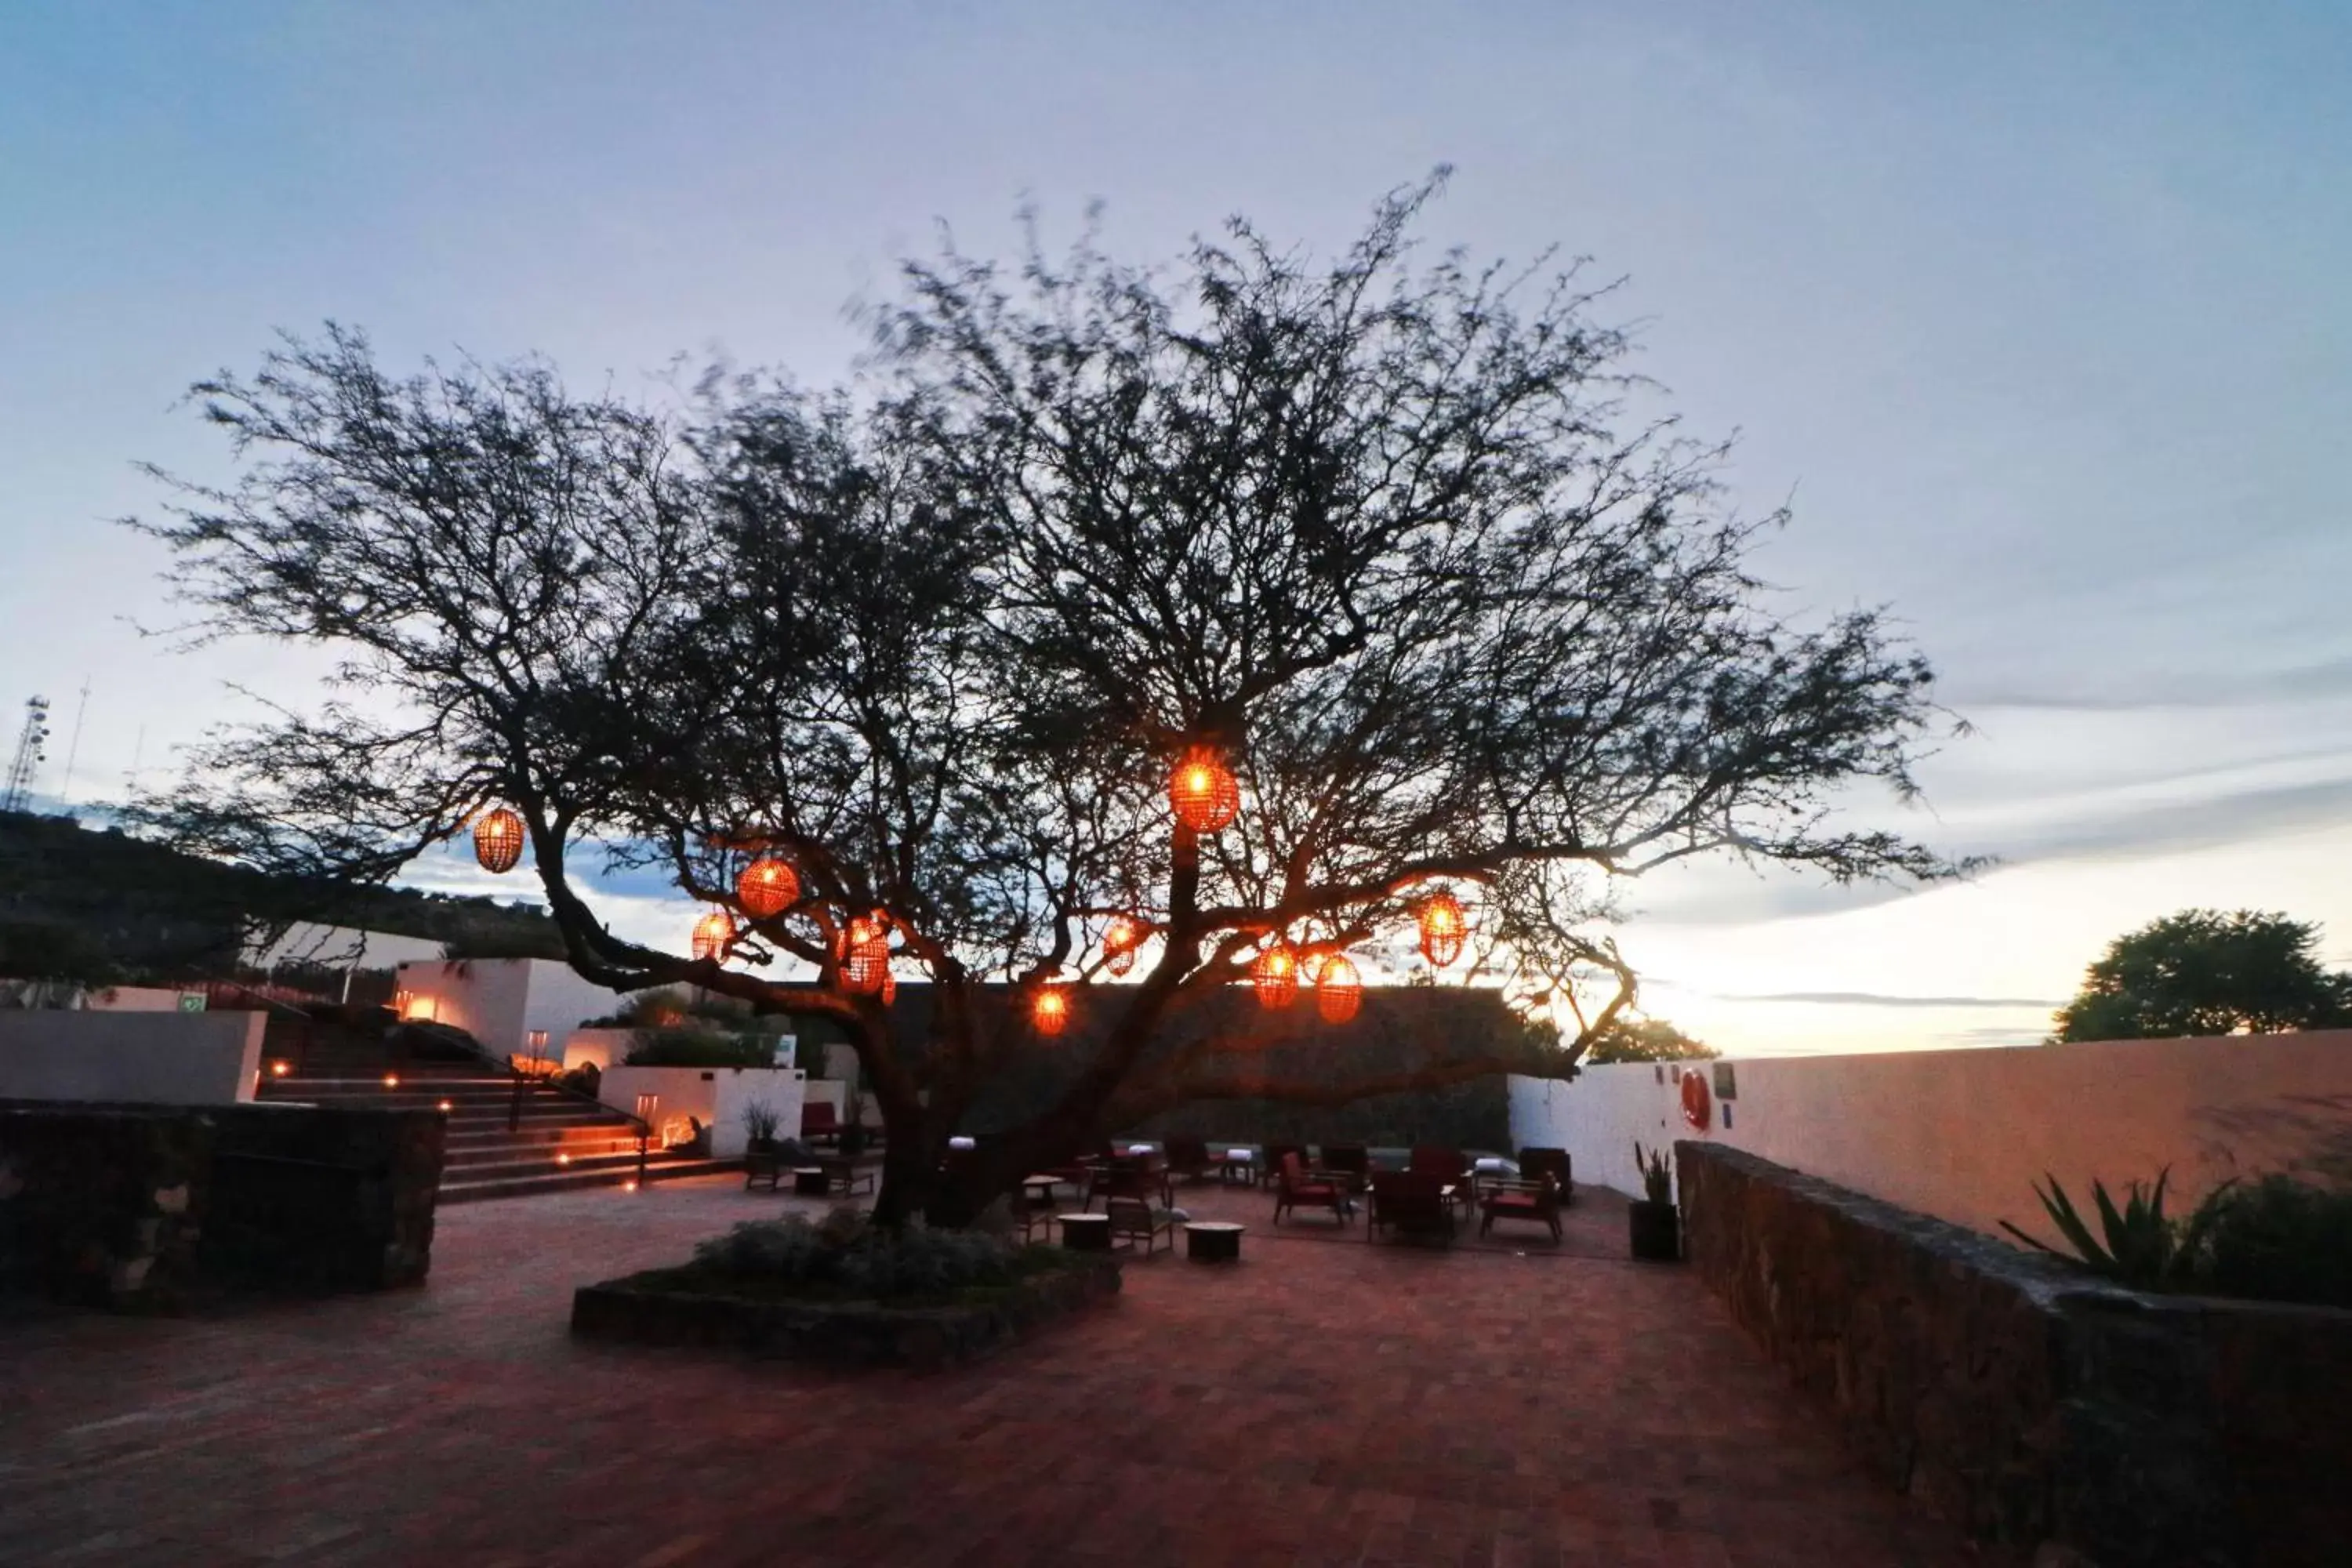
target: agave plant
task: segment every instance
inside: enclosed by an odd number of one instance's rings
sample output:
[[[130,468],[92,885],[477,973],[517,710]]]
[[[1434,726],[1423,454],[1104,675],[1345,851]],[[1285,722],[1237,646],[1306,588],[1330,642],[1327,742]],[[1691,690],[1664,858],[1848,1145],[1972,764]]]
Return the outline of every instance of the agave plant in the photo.
[[[1652,1203],[1670,1203],[1673,1199],[1672,1178],[1666,1151],[1661,1149],[1653,1152],[1646,1152],[1637,1140],[1634,1143],[1637,1166],[1643,1177],[1646,1200]]]
[[[2055,1176],[2045,1172],[2048,1190],[2035,1183],[2034,1189],[2051,1220],[2074,1252],[2063,1252],[2003,1219],[2001,1227],[2030,1246],[2057,1257],[2069,1257],[2103,1276],[2132,1289],[2158,1289],[2174,1279],[2195,1252],[2206,1215],[2202,1212],[2187,1225],[2166,1218],[2165,1201],[2168,1166],[2149,1185],[2134,1180],[2120,1208],[2101,1182],[2093,1181],[2093,1196],[2103,1235],[2095,1237]]]

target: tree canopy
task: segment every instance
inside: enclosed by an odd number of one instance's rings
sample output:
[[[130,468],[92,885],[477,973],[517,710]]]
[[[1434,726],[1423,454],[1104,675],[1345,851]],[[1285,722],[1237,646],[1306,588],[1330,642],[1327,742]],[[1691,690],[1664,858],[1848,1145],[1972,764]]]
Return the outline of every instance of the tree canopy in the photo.
[[[2328,972],[2317,958],[2318,926],[2280,913],[2191,909],[2163,918],[2113,941],[2103,956],[2089,966],[2076,997],[2054,1015],[2054,1042],[2206,1036],[2352,1026],[2352,973]]]
[[[1622,1015],[1606,1028],[1597,1032],[1583,1059],[1594,1065],[1705,1059],[1719,1057],[1721,1053],[1679,1030],[1667,1021],[1654,1018],[1629,1019]]]
[[[890,1131],[884,1217],[921,1205],[974,1087],[1021,1053],[1055,1047],[1024,1008],[984,1005],[985,984],[1058,994],[1097,1023],[1065,1089],[972,1159],[964,1189],[982,1195],[1075,1146],[1178,1105],[1239,1099],[1329,1104],[1529,1067],[1518,1042],[1436,1042],[1412,1070],[1286,1076],[1251,1042],[1214,1029],[1156,1052],[1164,1027],[1284,946],[1306,981],[1344,952],[1391,974],[1412,964],[1395,934],[1443,888],[1470,914],[1465,980],[1495,984],[1560,1033],[1550,1066],[1566,1072],[1634,999],[1636,973],[1603,925],[1614,880],[1688,857],[1727,853],[1851,879],[1940,879],[1959,868],[1899,834],[1840,826],[1826,803],[1860,783],[1913,795],[1912,765],[1938,720],[1928,664],[1866,608],[1801,627],[1769,614],[1745,557],[1782,516],[1731,513],[1715,479],[1723,449],[1626,416],[1628,342],[1577,273],[1417,258],[1409,235],[1435,183],[1387,198],[1359,241],[1320,266],[1238,221],[1168,269],[1115,263],[1089,239],[1055,259],[1034,242],[1012,268],[952,252],[907,267],[902,295],[869,312],[875,352],[851,388],[813,394],[779,376],[714,373],[672,409],[572,395],[538,361],[386,374],[357,331],[286,341],[250,379],[222,374],[197,393],[244,462],[230,488],[183,487],[173,511],[142,525],[172,545],[205,632],[326,646],[343,658],[331,701],[217,738],[161,819],[216,853],[382,879],[496,802],[525,822],[531,863],[578,970],[619,990],[681,983],[845,1021]],[[661,872],[729,916],[722,951],[707,959],[646,948],[606,930],[578,886],[583,858]],[[886,928],[891,964],[938,986],[933,1047],[916,1064],[892,1051],[879,997],[845,983],[845,930],[870,916]],[[1198,832],[1171,812],[1171,767],[1199,754],[1232,771],[1242,805],[1230,826]],[[755,918],[733,889],[753,855],[788,858],[803,895],[785,913]],[[1128,984],[1103,937],[1119,915],[1148,933]]]

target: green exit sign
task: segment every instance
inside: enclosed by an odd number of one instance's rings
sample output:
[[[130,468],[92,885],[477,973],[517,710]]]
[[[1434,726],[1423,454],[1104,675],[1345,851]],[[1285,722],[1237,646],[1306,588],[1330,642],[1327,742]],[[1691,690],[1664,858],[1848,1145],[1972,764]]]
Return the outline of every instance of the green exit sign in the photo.
[[[206,998],[203,993],[194,992],[183,992],[178,998],[178,1010],[184,1013],[200,1013],[205,1011]]]

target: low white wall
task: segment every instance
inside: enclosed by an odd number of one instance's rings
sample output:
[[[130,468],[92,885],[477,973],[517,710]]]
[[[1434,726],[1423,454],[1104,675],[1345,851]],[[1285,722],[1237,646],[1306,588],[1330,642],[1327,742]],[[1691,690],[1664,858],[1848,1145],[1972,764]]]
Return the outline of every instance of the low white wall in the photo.
[[[83,1005],[88,1010],[109,1012],[200,1012],[205,1010],[205,993],[201,991],[189,992],[174,988],[120,986],[92,990],[86,994]],[[191,995],[196,999],[193,1006],[187,1005],[184,999]]]
[[[2049,1228],[2031,1184],[2053,1173],[2084,1207],[2095,1177],[2116,1193],[2169,1166],[2168,1212],[2184,1212],[2221,1180],[2274,1171],[2352,1174],[2352,1031],[1728,1061],[1736,1097],[1713,1100],[1708,1129],[1695,1131],[1682,1117],[1678,1064],[1590,1067],[1570,1084],[1513,1077],[1508,1087],[1515,1143],[1569,1149],[1578,1179],[1638,1195],[1632,1144],[1706,1137],[1892,1203],[1995,1235],[2003,1218],[2045,1237]],[[1693,1063],[1713,1088],[1717,1064]]]
[[[100,1012],[78,1011],[0,1012],[0,1099],[184,1104],[215,1104],[252,1100],[257,1082],[266,1020],[260,1012]]]
[[[600,1078],[598,1094],[603,1104],[634,1116],[638,1094],[651,1092],[660,1097],[656,1114],[656,1131],[674,1117],[694,1116],[711,1129],[712,1155],[721,1158],[741,1157],[749,1139],[742,1119],[745,1107],[763,1101],[776,1112],[781,1137],[797,1135],[805,1088],[805,1076],[797,1069],[670,1067],[619,1067],[606,1069]]]
[[[530,1030],[547,1030],[551,1060],[560,1046],[585,1020],[612,1014],[618,1003],[614,994],[581,977],[564,963],[537,959],[479,959],[402,963],[396,973],[395,988],[409,994],[404,1016],[413,1019],[436,1022],[465,1030],[496,1058],[525,1054]]]

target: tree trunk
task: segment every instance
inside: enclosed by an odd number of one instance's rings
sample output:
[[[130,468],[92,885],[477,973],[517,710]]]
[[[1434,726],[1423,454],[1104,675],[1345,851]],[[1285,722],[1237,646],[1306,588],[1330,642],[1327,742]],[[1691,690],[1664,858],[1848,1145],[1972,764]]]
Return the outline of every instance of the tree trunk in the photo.
[[[932,1196],[936,1173],[926,1109],[918,1101],[898,1102],[891,1097],[877,1095],[884,1122],[883,1164],[871,1218],[875,1225],[898,1229],[913,1217],[925,1214]]]

